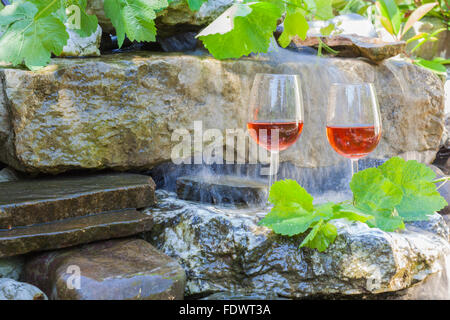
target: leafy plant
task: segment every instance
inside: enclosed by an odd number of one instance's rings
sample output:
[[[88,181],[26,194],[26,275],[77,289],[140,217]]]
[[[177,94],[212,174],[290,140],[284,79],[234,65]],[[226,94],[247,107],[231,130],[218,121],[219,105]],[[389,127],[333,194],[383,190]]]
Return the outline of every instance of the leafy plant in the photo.
[[[300,247],[315,248],[321,252],[326,250],[330,244],[334,242],[338,232],[331,221],[344,218],[351,221],[358,221],[388,232],[404,229],[404,221],[428,220],[428,216],[448,205],[438,192],[435,183],[442,181],[447,181],[447,177],[437,180],[434,172],[425,165],[414,161],[406,161],[398,157],[393,157],[378,168],[370,168],[359,172],[354,175],[350,184],[353,195],[353,202],[329,203],[318,205],[313,205],[313,197],[295,181],[291,180],[278,181],[270,189],[269,200],[274,206],[268,214],[260,221],[260,225],[268,227],[278,234],[286,236],[294,236],[308,232]]]
[[[441,6],[440,2],[422,1],[424,3],[413,10],[409,10],[410,6],[407,5],[408,10],[405,11],[405,4],[401,9],[394,0],[380,0],[376,2],[379,13],[378,18],[385,29],[397,40],[402,40],[406,34],[412,27],[417,22],[434,9]],[[420,33],[408,40],[407,43],[418,41],[420,42],[410,51],[413,52],[427,42],[438,41],[437,35],[445,30],[445,27],[430,33]],[[438,74],[446,74],[446,69],[443,64],[437,61],[432,61],[421,58],[411,58],[411,61],[415,64],[430,70]]]
[[[220,59],[241,57],[250,53],[267,52],[278,20],[284,16],[284,31],[280,38],[281,46],[287,46],[295,35],[305,39],[308,28],[307,19],[328,19],[333,17],[332,0],[246,0],[236,3],[197,36],[215,57]],[[30,69],[37,69],[48,64],[52,54],[59,56],[69,37],[65,25],[70,17],[66,13],[66,9],[74,5],[80,8],[81,26],[75,30],[83,37],[89,36],[97,29],[97,18],[86,13],[87,0],[14,0],[13,4],[0,8],[0,28],[4,33],[0,37],[0,61],[6,61],[16,65],[24,63]],[[104,0],[104,12],[111,21],[116,31],[119,46],[123,45],[126,36],[132,41],[155,41],[157,32],[154,20],[158,12],[166,8],[173,0]],[[206,0],[185,0],[192,11],[199,9]]]

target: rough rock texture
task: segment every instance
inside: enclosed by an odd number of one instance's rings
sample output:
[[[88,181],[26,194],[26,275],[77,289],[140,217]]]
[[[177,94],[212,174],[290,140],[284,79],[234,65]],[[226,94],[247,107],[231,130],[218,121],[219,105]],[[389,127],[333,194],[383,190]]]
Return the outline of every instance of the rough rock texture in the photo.
[[[27,283],[19,282],[12,279],[4,278],[0,278],[0,300],[48,300],[47,296],[40,290],[36,287]]]
[[[364,57],[376,63],[378,63],[384,60],[398,55],[399,54],[404,52],[406,45],[406,43],[402,41],[398,42],[384,42],[380,39],[376,38],[369,38],[353,35],[338,35],[336,36],[326,37],[322,39],[327,45],[337,51],[336,56],[343,57]],[[302,46],[306,46],[319,47],[319,37],[307,37],[305,40],[295,37],[289,47],[295,50]]]
[[[345,297],[359,295],[374,296],[380,293],[403,290],[425,279],[430,275],[447,272],[441,262],[450,254],[449,229],[440,215],[436,214],[431,217],[432,225],[438,225],[441,232],[435,234],[435,228],[423,229],[427,224],[408,225],[405,232],[387,233],[358,222],[350,224],[344,220],[334,222],[338,228],[338,236],[335,242],[323,253],[308,248],[298,249],[303,237],[289,238],[275,236],[269,229],[256,226],[263,212],[228,210],[212,210],[206,206],[190,203],[170,197],[166,193],[159,191],[160,199],[159,207],[147,211],[155,217],[155,228],[146,236],[154,245],[167,254],[178,259],[187,272],[188,280],[186,290],[186,295],[201,294],[225,291],[256,292],[272,292],[280,296],[292,298],[338,296]]]
[[[135,210],[121,210],[116,211],[81,217],[74,218],[26,227],[14,228],[10,230],[0,230],[0,257],[22,254],[35,251],[39,251],[69,247],[101,240],[105,240],[130,236],[146,231],[150,231],[153,225],[153,218]]]
[[[127,239],[100,242],[76,248],[45,253],[36,256],[28,261],[23,272],[23,280],[36,285],[43,289],[51,299],[61,300],[166,300],[183,299],[186,276],[184,271],[175,260],[161,253],[148,243],[140,239]],[[71,267],[78,266],[81,277],[79,283],[71,278],[75,274]]]
[[[0,278],[8,278],[16,280],[18,280],[22,271],[22,270],[24,263],[24,257],[22,256],[15,256],[17,257],[0,258]]]
[[[152,179],[148,176],[135,174],[117,173],[113,174],[101,174],[82,176],[64,176],[52,178],[24,180],[0,183],[0,229],[50,222],[70,218],[89,215],[109,211],[133,208],[140,208],[151,206],[155,201],[154,193],[155,185]]]
[[[19,177],[15,171],[16,170],[14,170],[10,168],[5,168],[0,170],[0,183],[3,182],[15,181],[19,180]]]
[[[181,31],[197,31],[206,26],[227,9],[234,2],[231,0],[210,0],[203,4],[200,9],[196,13],[190,10],[185,0],[173,0],[168,8],[157,13],[156,25],[159,36],[170,36],[178,33]],[[103,8],[103,4],[104,0],[88,0],[88,4],[87,8],[89,13],[96,14],[103,31],[109,33],[113,33],[114,29],[110,21],[105,15]]]
[[[62,52],[59,56],[66,57],[79,57],[100,56],[100,45],[102,33],[102,29],[99,25],[97,29],[90,37],[80,37],[76,32],[71,29],[67,28],[67,31],[69,35],[68,41]]]
[[[376,66],[360,60],[337,58],[317,60],[315,56],[307,56],[281,49],[275,53],[257,58],[221,61],[209,57],[192,55],[141,53],[111,55],[98,59],[54,59],[53,64],[38,72],[15,69],[0,69],[1,90],[5,94],[0,103],[0,126],[0,160],[21,171],[57,173],[71,169],[141,169],[150,168],[159,163],[170,160],[173,147],[181,143],[180,137],[171,138],[175,129],[193,130],[195,120],[203,121],[203,130],[216,128],[225,133],[225,129],[241,129],[244,134],[248,115],[248,101],[254,76],[257,72],[276,73],[298,73],[302,80],[302,88],[305,105],[305,125],[301,137],[295,145],[282,153],[282,161],[291,161],[298,166],[313,167],[333,165],[342,159],[331,149],[324,133],[328,90],[331,82],[344,82],[367,81],[375,83],[382,116],[383,132],[379,146],[371,156],[376,157],[404,156],[426,162],[433,161],[439,146],[444,124],[444,94],[442,81],[431,72],[403,61],[390,59]],[[209,140],[204,145],[212,145]]]

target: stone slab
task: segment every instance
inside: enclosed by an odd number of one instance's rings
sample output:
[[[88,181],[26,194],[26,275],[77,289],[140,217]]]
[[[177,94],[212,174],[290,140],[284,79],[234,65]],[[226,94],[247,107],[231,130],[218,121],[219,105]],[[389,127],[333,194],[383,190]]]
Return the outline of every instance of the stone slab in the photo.
[[[25,267],[22,280],[40,287],[51,299],[62,300],[166,300],[183,299],[186,276],[184,271],[177,261],[160,252],[147,242],[141,239],[126,239],[100,242],[66,250],[62,250],[40,254],[29,260]],[[70,270],[71,265],[79,268],[80,279],[79,283],[71,282],[69,278],[74,274]]]
[[[106,55],[99,59],[52,59],[51,65],[37,72],[10,68],[0,68],[0,161],[20,171],[35,173],[59,173],[73,169],[92,170],[114,169],[119,170],[145,170],[172,159],[172,152],[181,140],[173,135],[177,129],[187,130],[193,135],[194,121],[202,121],[203,133],[208,129],[218,129],[225,138],[228,129],[240,129],[246,132],[250,91],[256,73],[287,73],[300,75],[305,109],[305,125],[300,138],[295,145],[281,153],[281,162],[289,161],[300,167],[314,168],[335,165],[343,159],[329,146],[325,132],[327,93],[332,82],[373,82],[377,92],[383,126],[382,139],[371,157],[384,158],[400,155],[428,163],[435,158],[444,128],[444,87],[442,81],[430,71],[399,59],[388,59],[375,66],[361,59],[343,58],[319,59],[315,56],[299,54],[288,50],[281,49],[270,54],[235,60],[218,60],[206,55],[141,52]],[[232,154],[237,145],[229,143],[225,154]],[[211,147],[211,140],[205,139],[204,150]]]
[[[129,209],[131,210],[117,211],[88,216],[79,217],[43,224],[16,228],[0,231],[0,257],[17,255],[31,252],[69,247],[101,240],[105,240],[133,235],[146,231],[150,231],[153,225],[153,220],[150,216],[138,211]]]
[[[41,179],[25,180],[2,183],[0,185],[0,229],[43,223],[75,217],[116,210],[132,208],[141,208],[153,205],[155,201],[154,192],[156,186],[150,177],[143,175],[119,173],[112,174],[101,174],[82,176],[71,176]]]
[[[375,63],[379,63],[386,59],[393,57],[405,52],[406,44],[404,41],[392,42],[385,42],[378,38],[370,38],[354,35],[335,35],[337,36],[323,37],[309,37],[302,41],[298,36],[294,38],[289,48],[297,48],[303,46],[314,47],[318,47],[321,39],[326,45],[339,52],[336,55],[340,57],[364,57]]]
[[[217,204],[256,204],[265,202],[268,195],[268,185],[262,181],[254,180],[248,178],[228,175],[214,175],[200,176],[186,176],[178,178],[176,183],[177,187],[177,196],[181,199],[205,202]]]

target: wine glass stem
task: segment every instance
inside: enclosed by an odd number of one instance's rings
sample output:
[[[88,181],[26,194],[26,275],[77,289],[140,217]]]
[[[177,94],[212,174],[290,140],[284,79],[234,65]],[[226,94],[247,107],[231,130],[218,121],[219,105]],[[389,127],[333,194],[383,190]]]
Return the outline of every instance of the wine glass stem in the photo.
[[[358,159],[351,159],[351,168],[352,178],[354,174],[358,172]]]
[[[279,152],[277,151],[271,151],[270,157],[270,161],[269,180],[269,188],[271,187],[273,183],[277,181],[277,175],[279,164]]]

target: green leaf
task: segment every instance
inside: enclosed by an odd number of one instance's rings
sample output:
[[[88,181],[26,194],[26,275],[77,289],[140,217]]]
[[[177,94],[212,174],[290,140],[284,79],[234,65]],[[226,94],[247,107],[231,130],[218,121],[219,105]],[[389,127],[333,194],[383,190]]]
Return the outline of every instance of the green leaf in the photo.
[[[321,252],[325,251],[329,246],[334,241],[337,236],[337,228],[333,224],[324,222],[325,221],[321,220],[315,224],[315,225],[309,233],[305,238],[299,247],[308,247],[314,249],[314,248]]]
[[[427,220],[428,216],[445,207],[447,203],[437,190],[434,181],[436,175],[434,171],[425,165],[413,160],[407,161],[398,157],[394,157],[379,167],[379,169],[385,177],[401,188],[403,194],[402,201],[396,207],[399,215],[406,221]]]
[[[64,24],[56,16],[48,15],[43,17],[37,18],[38,8],[32,2],[16,1],[14,3],[5,7],[0,13],[0,26],[5,32],[0,38],[0,61],[10,62],[14,65],[25,63],[26,66],[32,70],[37,69],[46,65],[50,62],[51,54],[59,55],[66,44],[69,37],[66,31]]]
[[[441,57],[437,57],[432,60],[432,61],[443,65],[450,64],[450,59],[446,59]]]
[[[437,74],[442,75],[446,75],[447,73],[446,67],[442,64],[437,62],[432,61],[423,59],[421,58],[416,58],[418,59],[414,60],[414,64],[415,64],[422,67],[427,69]]]
[[[75,11],[71,11],[73,5],[79,8],[80,18],[79,25],[74,28],[75,32],[79,34],[82,37],[88,37],[93,34],[97,30],[98,26],[98,21],[96,15],[90,15],[86,13],[87,0],[65,0],[65,7],[69,9],[69,14],[66,13],[66,18],[69,22],[73,22],[77,23],[75,15],[78,13]]]
[[[198,11],[202,5],[204,3],[208,1],[209,0],[187,0],[188,5],[191,10],[194,11]]]
[[[306,231],[315,222],[319,221],[320,219],[319,217],[305,216],[284,220],[282,222],[275,224],[271,226],[272,230],[277,233],[283,235],[292,236],[300,234]]]
[[[401,27],[402,17],[401,12],[398,7],[395,1],[393,0],[380,0],[376,2],[382,16],[389,20],[389,21],[392,26],[392,30],[393,34],[398,35],[400,31]]]
[[[380,229],[384,231],[391,232],[395,231],[399,229],[404,229],[405,227],[402,217],[398,216],[395,209],[391,212],[388,211],[384,212],[380,212],[375,215],[374,219],[368,220],[367,223],[370,227],[375,227]]]
[[[303,209],[311,212],[314,210],[313,205],[313,197],[303,188],[295,181],[290,179],[276,181],[272,186],[270,190],[269,196],[269,200],[272,204],[276,205],[283,204],[294,204]]]
[[[335,219],[340,219],[344,218],[350,221],[359,221],[364,223],[372,219],[374,219],[374,216],[367,214],[366,213],[350,204],[343,203],[334,206],[334,212],[332,218]]]
[[[315,4],[315,9],[314,7],[315,15],[316,17],[321,20],[326,20],[331,19],[334,17],[332,5],[332,0],[314,0]]]
[[[378,213],[387,211],[390,212],[401,202],[402,192],[400,188],[383,176],[380,170],[376,168],[369,168],[355,174],[351,180],[350,187],[353,193],[355,206],[359,209],[370,214],[376,215]]]
[[[253,2],[249,3],[240,3],[234,5],[226,11],[206,28],[197,36],[213,56],[219,59],[236,58],[253,53],[267,52],[272,37],[277,25],[277,21],[280,17],[282,12],[278,6],[269,2]]]
[[[119,47],[121,47],[125,39],[125,35],[132,41],[155,41],[156,37],[156,29],[154,21],[156,17],[156,12],[168,6],[167,0],[104,0],[104,6],[105,14],[111,21],[116,30]]]
[[[320,31],[321,35],[326,36],[332,35],[331,34],[335,29],[335,25],[333,23],[329,23],[328,26],[321,28]]]
[[[305,40],[306,36],[309,26],[306,19],[300,9],[294,8],[290,8],[289,5],[284,22],[284,29],[281,35],[278,40],[279,44],[283,47],[287,47],[291,42],[294,37],[297,36],[303,40]]]

